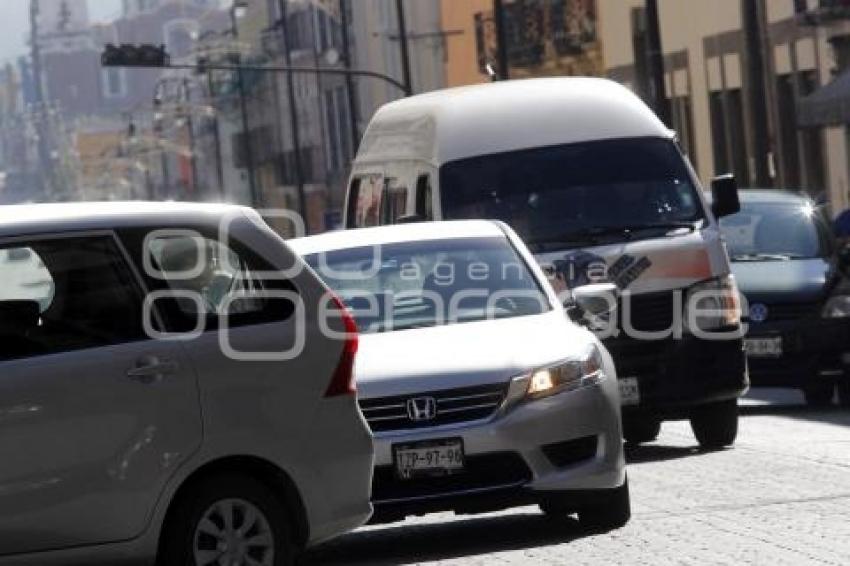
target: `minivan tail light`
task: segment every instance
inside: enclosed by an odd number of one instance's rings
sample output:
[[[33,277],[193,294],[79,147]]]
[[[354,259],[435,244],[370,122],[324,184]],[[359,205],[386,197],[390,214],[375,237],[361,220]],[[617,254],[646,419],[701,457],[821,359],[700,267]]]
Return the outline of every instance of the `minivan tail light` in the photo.
[[[355,359],[359,344],[358,329],[355,319],[349,310],[337,295],[332,294],[331,298],[340,311],[346,335],[342,353],[328,388],[325,394],[325,398],[349,395],[356,395],[357,391],[354,372]]]

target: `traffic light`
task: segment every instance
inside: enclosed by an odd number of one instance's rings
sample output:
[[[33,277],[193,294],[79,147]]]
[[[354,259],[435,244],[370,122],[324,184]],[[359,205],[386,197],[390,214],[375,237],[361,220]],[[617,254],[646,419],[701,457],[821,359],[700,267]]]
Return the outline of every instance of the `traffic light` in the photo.
[[[160,46],[145,44],[140,45],[126,44],[119,45],[107,44],[101,58],[102,67],[166,67],[170,66],[170,55],[168,54],[164,45]]]

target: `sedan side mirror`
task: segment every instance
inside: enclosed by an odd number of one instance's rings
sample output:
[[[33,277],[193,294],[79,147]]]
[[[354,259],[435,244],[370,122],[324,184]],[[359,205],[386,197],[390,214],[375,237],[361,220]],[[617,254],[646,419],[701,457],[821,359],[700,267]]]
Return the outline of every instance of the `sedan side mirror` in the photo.
[[[576,323],[592,326],[594,320],[609,317],[617,311],[619,292],[618,287],[612,283],[599,283],[577,287],[571,291],[573,297],[564,305],[570,317]]]
[[[738,213],[741,209],[737,183],[734,176],[730,174],[714,177],[711,184],[712,196],[712,210],[716,218],[720,218]]]

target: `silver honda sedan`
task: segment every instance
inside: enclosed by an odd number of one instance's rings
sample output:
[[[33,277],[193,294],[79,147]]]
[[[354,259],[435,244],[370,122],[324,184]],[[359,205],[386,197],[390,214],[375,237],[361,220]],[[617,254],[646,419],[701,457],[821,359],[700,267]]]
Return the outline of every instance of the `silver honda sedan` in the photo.
[[[603,530],[623,526],[631,515],[622,444],[617,378],[611,356],[590,331],[574,323],[521,240],[505,224],[485,221],[412,224],[338,232],[288,242],[350,307],[363,334],[356,371],[361,407],[374,433],[376,457],[373,490],[376,521],[391,521],[435,511],[473,513],[537,503],[547,515],[560,516],[576,513],[587,527]]]

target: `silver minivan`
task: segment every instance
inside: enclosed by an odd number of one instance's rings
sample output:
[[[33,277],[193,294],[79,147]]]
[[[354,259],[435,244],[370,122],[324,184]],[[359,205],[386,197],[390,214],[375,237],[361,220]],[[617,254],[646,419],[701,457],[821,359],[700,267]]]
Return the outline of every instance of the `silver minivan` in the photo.
[[[357,336],[349,333],[343,340],[321,334],[310,320],[327,289],[252,210],[227,206],[152,203],[0,206],[0,462],[0,564],[155,564],[170,566],[218,564],[290,565],[299,550],[358,526],[369,518],[372,453],[371,435],[357,405],[353,376]],[[350,316],[337,310],[339,316],[329,323],[339,330],[353,326]]]

